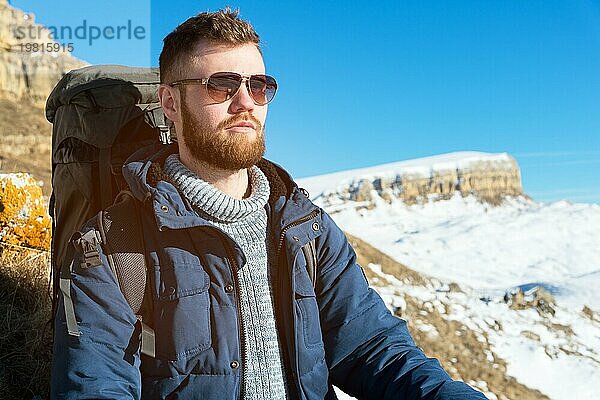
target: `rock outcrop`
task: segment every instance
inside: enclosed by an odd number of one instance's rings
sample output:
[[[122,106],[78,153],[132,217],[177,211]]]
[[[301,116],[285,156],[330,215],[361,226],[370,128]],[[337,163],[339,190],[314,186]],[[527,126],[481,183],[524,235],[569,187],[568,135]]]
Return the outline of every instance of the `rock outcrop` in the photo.
[[[42,26],[35,23],[35,18],[33,14],[24,12],[9,5],[6,0],[0,0],[0,97],[9,99],[13,101],[26,100],[39,104],[43,104],[48,95],[58,80],[69,70],[82,67],[88,64],[71,56],[69,52],[53,40],[48,30]]]
[[[309,190],[314,197],[318,196],[321,203],[325,207],[348,202],[356,202],[362,207],[373,208],[378,197],[389,203],[399,199],[407,204],[423,203],[431,200],[441,200],[448,199],[458,193],[463,196],[473,195],[482,201],[496,205],[501,203],[506,196],[524,196],[521,181],[520,170],[515,159],[507,154],[467,153],[456,153],[437,157],[444,158],[444,162],[430,162],[436,157],[422,159],[423,164],[419,165],[419,159],[393,165],[387,170],[384,164],[378,172],[376,167],[357,171],[355,176],[350,178],[340,176],[340,180],[331,179],[337,183],[337,188],[329,187],[321,193],[312,193],[310,187],[310,181],[316,178],[306,178]],[[346,175],[353,172],[347,170]]]
[[[7,244],[46,250],[50,248],[51,232],[50,219],[47,212],[47,207],[43,198],[41,188],[29,174],[23,173],[0,174],[0,242]]]
[[[526,291],[521,288],[517,288],[507,291],[504,296],[504,300],[512,310],[522,310],[532,308],[536,310],[540,316],[555,316],[556,301],[551,293],[542,286],[536,286]]]

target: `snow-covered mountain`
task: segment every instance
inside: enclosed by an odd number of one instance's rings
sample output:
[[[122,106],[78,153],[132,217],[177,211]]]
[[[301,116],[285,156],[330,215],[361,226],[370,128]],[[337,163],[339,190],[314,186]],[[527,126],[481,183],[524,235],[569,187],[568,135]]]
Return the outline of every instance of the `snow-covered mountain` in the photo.
[[[406,176],[406,166],[432,177],[441,169],[467,170],[474,163],[481,166],[483,161],[512,159],[508,156],[479,153],[455,153],[437,157],[410,161],[298,180],[298,184],[308,190],[312,199],[330,213],[338,225],[348,233],[367,242],[406,266],[432,279],[429,286],[408,284],[399,277],[384,273],[378,265],[364,266],[389,284],[375,286],[391,309],[397,309],[408,295],[441,307],[445,321],[459,321],[489,342],[493,354],[506,362],[506,374],[553,399],[597,399],[600,383],[600,246],[600,205],[571,203],[564,201],[548,204],[535,202],[522,194],[504,193],[501,204],[487,202],[465,190],[456,190],[448,196],[428,192],[423,201],[409,204],[399,196],[383,198],[375,186],[371,188],[368,200],[358,201],[331,193],[343,193],[362,179],[374,181],[382,177]],[[512,398],[509,393],[486,391],[485,376],[480,381],[469,382],[485,391],[489,398]],[[453,283],[457,283],[460,290],[445,290]],[[417,329],[433,330],[425,325]],[[487,358],[492,364],[494,355]]]
[[[448,199],[456,193],[471,194],[484,201],[497,204],[504,196],[517,196],[523,194],[519,168],[515,159],[505,153],[495,154],[476,152],[460,152],[392,163],[377,166],[334,173],[311,178],[306,184],[317,197],[323,206],[335,211],[335,206],[349,201],[360,202],[367,208],[374,206],[374,198],[370,195],[376,191],[378,197],[389,203],[394,199],[399,199],[408,204],[427,202],[430,197],[437,199]]]

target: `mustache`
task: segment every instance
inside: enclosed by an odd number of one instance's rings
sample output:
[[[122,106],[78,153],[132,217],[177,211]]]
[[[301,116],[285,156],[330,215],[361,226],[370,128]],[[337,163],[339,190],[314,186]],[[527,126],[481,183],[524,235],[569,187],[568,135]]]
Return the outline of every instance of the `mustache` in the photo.
[[[224,120],[218,124],[217,129],[219,131],[224,129],[239,122],[248,121],[252,122],[255,126],[257,132],[261,132],[263,128],[262,123],[255,117],[251,114],[246,112],[246,113],[237,114]]]

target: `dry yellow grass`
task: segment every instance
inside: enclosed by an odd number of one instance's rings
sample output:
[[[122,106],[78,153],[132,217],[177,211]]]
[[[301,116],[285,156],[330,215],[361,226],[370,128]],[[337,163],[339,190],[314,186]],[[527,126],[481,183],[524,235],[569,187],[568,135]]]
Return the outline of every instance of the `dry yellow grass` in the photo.
[[[52,335],[50,322],[51,310],[51,300],[49,294],[49,255],[47,251],[19,248],[0,243],[0,399],[30,399],[35,395],[39,395],[43,398],[49,398],[49,385]]]

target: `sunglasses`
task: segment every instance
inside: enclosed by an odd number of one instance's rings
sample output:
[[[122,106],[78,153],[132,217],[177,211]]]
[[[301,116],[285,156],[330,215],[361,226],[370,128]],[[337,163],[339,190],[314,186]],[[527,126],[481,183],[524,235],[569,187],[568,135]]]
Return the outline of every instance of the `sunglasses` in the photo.
[[[199,84],[206,86],[207,92],[211,99],[218,103],[222,103],[234,97],[244,80],[249,94],[256,105],[265,105],[272,101],[277,90],[277,84],[275,78],[268,75],[259,74],[251,75],[243,75],[232,72],[217,72],[207,78],[193,79],[185,79],[173,82],[170,86]]]

